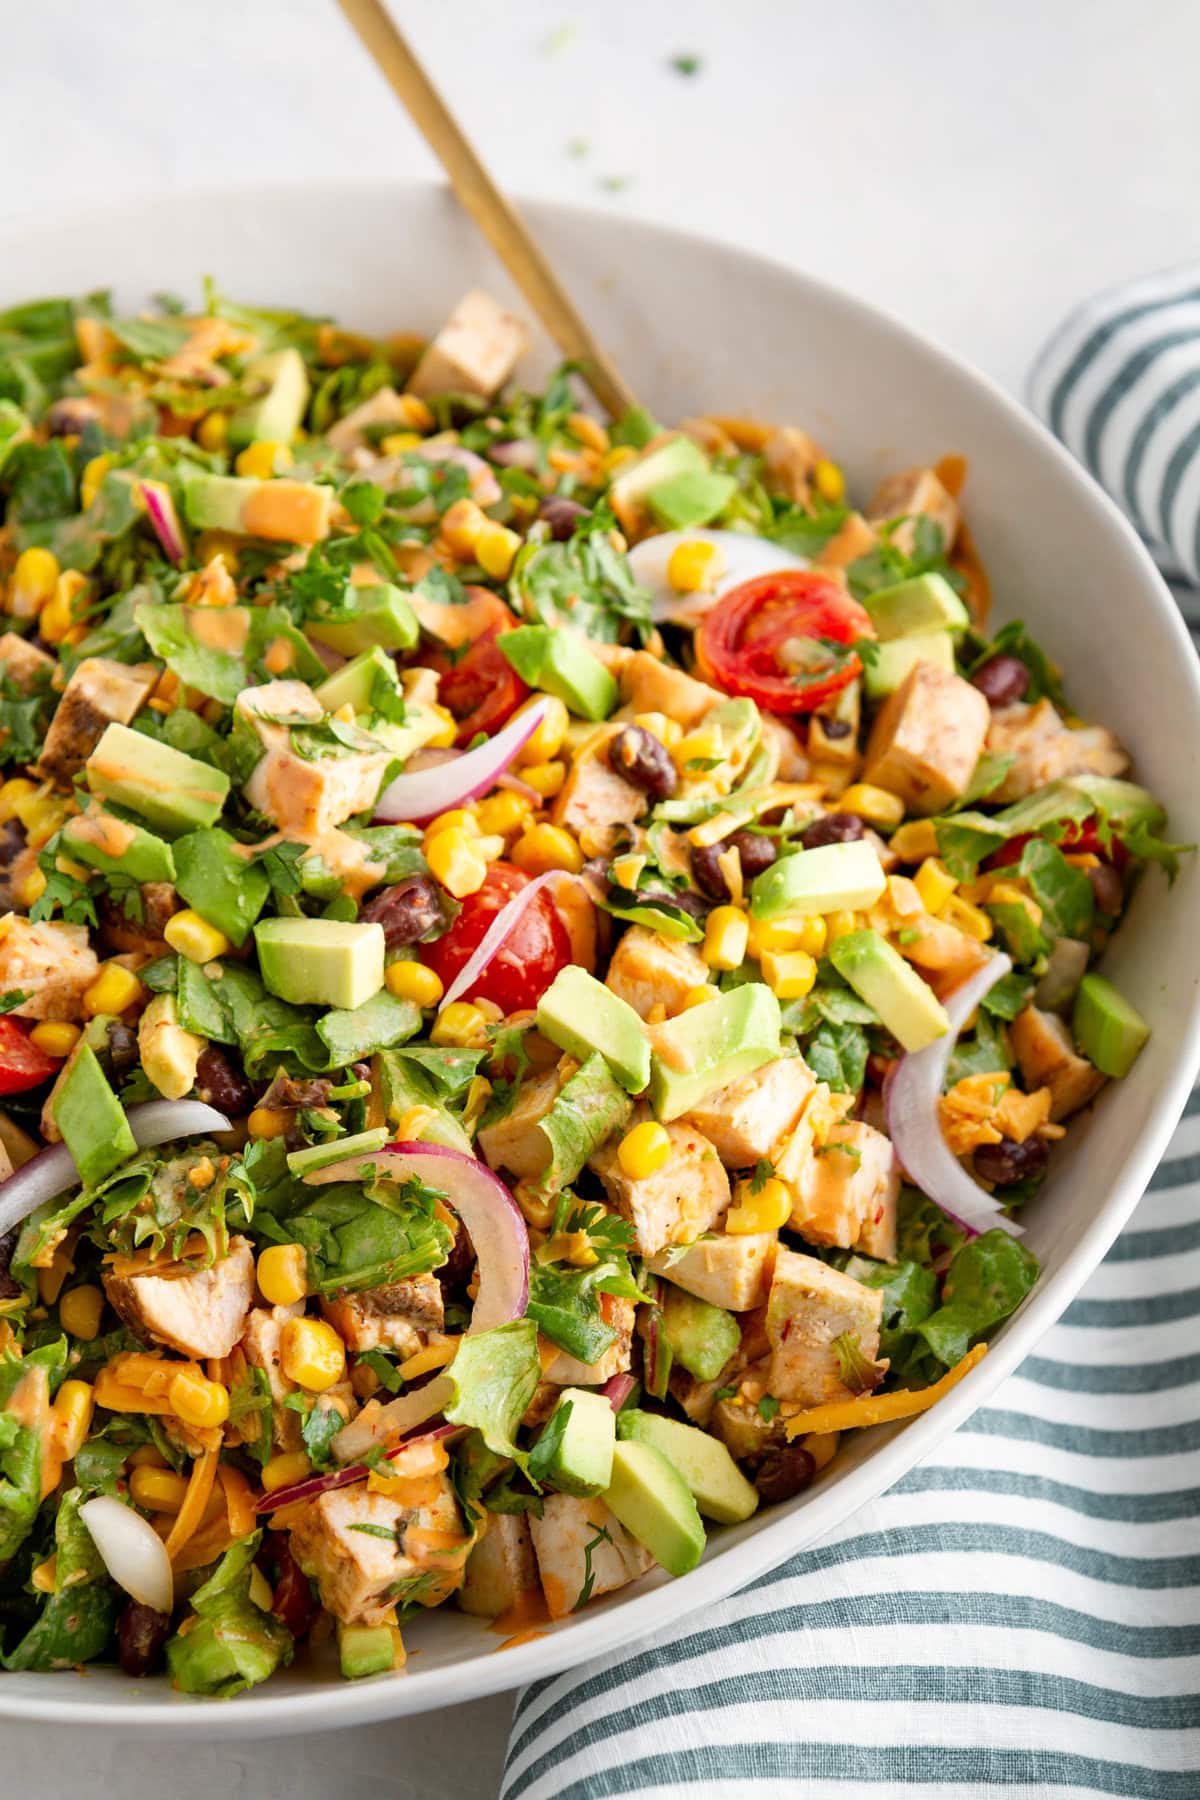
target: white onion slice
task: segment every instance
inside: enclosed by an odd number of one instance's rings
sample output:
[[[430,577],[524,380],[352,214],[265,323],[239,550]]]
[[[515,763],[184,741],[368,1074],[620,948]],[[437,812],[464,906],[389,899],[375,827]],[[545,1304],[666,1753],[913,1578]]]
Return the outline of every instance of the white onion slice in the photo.
[[[516,715],[497,735],[484,744],[440,766],[402,772],[378,798],[374,812],[375,823],[423,822],[442,812],[460,807],[489,790],[542,723],[549,704],[543,697]]]
[[[444,994],[438,1008],[439,1013],[471,989],[497,955],[527,909],[540,891],[564,878],[566,871],[552,870],[533,878],[513,896],[495,916],[485,935]]]
[[[44,1203],[80,1185],[80,1175],[65,1143],[45,1148],[0,1185],[0,1237]],[[126,1117],[139,1148],[152,1147],[181,1137],[231,1130],[231,1122],[224,1114],[200,1102],[159,1100],[131,1107]]]
[[[887,1128],[901,1163],[910,1181],[973,1235],[995,1226],[1017,1237],[1024,1229],[1003,1213],[1001,1202],[972,1179],[949,1148],[941,1128],[938,1107],[947,1065],[963,1026],[984,995],[1012,968],[1010,957],[998,953],[943,1001],[952,1029],[925,1049],[904,1055],[892,1071],[885,1089]]]
[[[98,1553],[112,1579],[136,1601],[163,1613],[170,1613],[173,1603],[173,1573],[164,1542],[147,1520],[134,1510],[112,1496],[96,1496],[79,1507],[79,1515],[90,1533]]]
[[[165,553],[172,562],[178,564],[185,560],[187,546],[170,490],[162,483],[145,480],[139,483],[139,491],[152,525]]]

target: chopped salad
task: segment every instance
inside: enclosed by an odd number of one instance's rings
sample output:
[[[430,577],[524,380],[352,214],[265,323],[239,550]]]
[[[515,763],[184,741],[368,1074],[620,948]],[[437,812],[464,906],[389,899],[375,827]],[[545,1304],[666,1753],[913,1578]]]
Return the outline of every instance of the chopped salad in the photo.
[[[585,410],[570,366],[535,393],[513,381],[526,330],[483,292],[466,295],[435,339],[368,338],[301,314],[236,306],[211,289],[198,313],[172,297],[124,318],[103,292],[0,314],[0,1651],[7,1671],[112,1663],[194,1694],[233,1695],[327,1638],[351,1679],[401,1667],[407,1621],[447,1601],[518,1636],[660,1568],[681,1576],[699,1561],[709,1531],[796,1496],[829,1467],[844,1432],[922,1412],[967,1371],[1038,1278],[1021,1220],[1072,1120],[1135,1062],[1149,1028],[1095,965],[1147,861],[1174,868],[1163,815],[1111,731],[1072,712],[1055,665],[1019,623],[989,631],[987,578],[960,517],[961,460],[909,469],[853,500],[842,468],[800,428],[709,415],[666,426],[638,407],[607,425]]]

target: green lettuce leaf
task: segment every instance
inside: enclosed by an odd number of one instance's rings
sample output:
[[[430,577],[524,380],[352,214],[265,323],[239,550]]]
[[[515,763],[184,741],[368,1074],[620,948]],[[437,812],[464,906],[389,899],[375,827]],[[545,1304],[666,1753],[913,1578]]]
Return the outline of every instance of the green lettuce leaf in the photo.
[[[524,1318],[463,1338],[448,1373],[455,1387],[454,1401],[444,1409],[447,1422],[477,1428],[488,1448],[498,1455],[523,1460],[514,1438],[542,1375],[537,1345],[538,1330],[533,1318]]]
[[[215,609],[145,603],[136,607],[135,620],[155,656],[161,658],[182,682],[231,707],[245,688],[278,679],[263,661],[272,644],[285,643],[292,654],[287,675],[311,683],[322,681],[326,671],[302,634],[293,626],[289,614],[281,607],[229,607],[217,609],[220,620],[244,623],[246,635],[241,650],[221,648],[202,642],[196,626]]]
[[[263,1536],[259,1531],[227,1551],[208,1580],[192,1595],[192,1611],[185,1623],[187,1627],[169,1640],[165,1651],[172,1684],[178,1691],[228,1697],[268,1679],[277,1668],[290,1662],[295,1648],[291,1635],[277,1618],[254,1605],[249,1596],[253,1560]]]

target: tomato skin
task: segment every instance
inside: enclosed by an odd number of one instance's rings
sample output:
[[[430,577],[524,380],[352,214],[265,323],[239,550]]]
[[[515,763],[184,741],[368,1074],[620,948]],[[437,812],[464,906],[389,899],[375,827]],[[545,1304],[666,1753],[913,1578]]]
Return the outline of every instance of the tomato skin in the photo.
[[[488,998],[506,1014],[533,1007],[561,968],[572,960],[569,936],[548,893],[543,891],[531,902],[500,951],[464,999]],[[448,934],[420,948],[421,960],[437,973],[447,988],[483,939],[495,916],[531,879],[513,866],[499,861],[491,865],[482,889],[463,900],[461,912]]]
[[[48,1056],[31,1041],[26,1025],[11,1016],[0,1016],[0,1095],[15,1094],[38,1087],[58,1072],[62,1065],[61,1059]]]
[[[506,604],[489,590],[470,587],[471,602],[479,618],[477,633],[465,654],[455,656],[440,648],[420,655],[421,664],[440,673],[439,700],[459,722],[456,744],[462,748],[480,733],[494,735],[531,692],[504,657],[496,642],[498,636],[517,627],[517,620]]]
[[[729,693],[750,698],[766,711],[785,714],[810,713],[841,690],[861,672],[861,659],[852,653],[827,673],[816,672],[809,682],[791,672],[781,652],[790,640],[822,638],[844,646],[875,635],[868,613],[832,578],[815,571],[780,570],[740,584],[706,613],[695,636],[695,650],[702,677]]]
[[[1065,853],[1092,854],[1112,864],[1119,872],[1128,864],[1128,852],[1119,838],[1113,834],[1106,845],[1102,840],[1097,819],[1093,817],[1079,823],[1068,821],[1064,827],[1064,833],[1056,846]],[[1018,863],[1025,846],[1036,833],[1024,833],[1013,837],[986,859],[982,866],[986,872]]]

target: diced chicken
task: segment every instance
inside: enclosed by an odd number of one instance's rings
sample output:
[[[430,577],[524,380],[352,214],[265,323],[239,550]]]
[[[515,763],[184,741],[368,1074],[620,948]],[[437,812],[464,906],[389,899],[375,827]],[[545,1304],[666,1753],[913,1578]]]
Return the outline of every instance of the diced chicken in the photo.
[[[874,529],[859,512],[851,512],[834,536],[828,540],[814,560],[817,567],[843,569],[875,548],[877,537]]]
[[[1128,769],[1130,759],[1113,733],[1103,726],[1067,727],[1050,700],[1044,698],[1033,705],[1018,703],[992,712],[987,738],[987,750],[996,755],[1012,755],[1015,760],[999,786],[988,799],[1005,805],[1026,796],[1054,780],[1086,774],[1108,777],[1120,776]]]
[[[811,778],[811,770],[809,756],[792,729],[782,719],[770,714],[762,714],[762,741],[764,748],[778,757],[775,779],[785,783],[805,783]]]
[[[10,996],[19,990],[26,996],[13,1010],[17,1016],[31,1019],[59,1021],[79,1019],[82,1011],[82,994],[96,978],[100,967],[85,926],[45,921],[35,922],[12,914],[0,922],[0,991]]]
[[[560,1350],[543,1369],[544,1378],[558,1387],[575,1386],[584,1387],[601,1385],[613,1376],[630,1369],[635,1310],[634,1303],[624,1297],[602,1294],[600,1298],[601,1313],[606,1323],[616,1331],[616,1339],[598,1361],[587,1364]]]
[[[160,675],[156,664],[127,665],[104,658],[89,658],[78,666],[64,690],[48,730],[37,768],[40,775],[64,785],[81,769],[110,723],[129,724],[151,693]]]
[[[941,528],[943,550],[949,552],[957,536],[960,520],[958,505],[932,468],[917,467],[888,478],[879,485],[867,509],[868,524],[877,525],[899,518],[910,520],[919,515],[928,517]],[[915,545],[915,527],[910,523],[900,526],[893,534],[892,541],[908,555]]]
[[[516,1103],[510,1113],[478,1132],[478,1145],[490,1167],[507,1170],[521,1180],[537,1180],[550,1160],[550,1146],[539,1124],[550,1110],[562,1086],[559,1068],[553,1068],[521,1085]]]
[[[815,1084],[814,1076],[801,1056],[775,1059],[732,1084],[717,1090],[684,1118],[707,1137],[728,1169],[748,1168],[769,1155],[776,1143],[793,1129]]]
[[[5,632],[0,637],[0,673],[23,692],[29,692],[41,675],[54,669],[55,662],[53,657],[15,632]]]
[[[373,1625],[389,1619],[395,1601],[410,1598],[428,1606],[447,1596],[461,1581],[467,1542],[449,1480],[443,1475],[421,1484],[421,1504],[408,1504],[360,1484],[323,1493],[308,1504],[290,1531],[290,1547],[303,1572],[316,1580],[322,1605],[343,1623]],[[388,1536],[354,1529],[365,1525],[381,1528]]]
[[[623,664],[619,677],[622,700],[636,713],[662,713],[675,721],[687,732],[696,727],[711,710],[724,702],[727,696],[645,651],[636,651]]]
[[[817,1259],[780,1248],[767,1309],[766,1332],[772,1348],[768,1378],[769,1392],[778,1399],[795,1401],[806,1407],[854,1397],[843,1383],[834,1340],[847,1333],[857,1338],[862,1353],[873,1360],[878,1354],[883,1294],[858,1282]]]
[[[245,795],[253,809],[271,818],[281,831],[305,838],[318,837],[372,806],[393,754],[382,745],[311,761],[297,755],[291,747],[291,725],[272,722],[283,716],[319,723],[325,713],[304,682],[284,680],[245,690],[236,701],[239,714],[257,733],[265,752],[245,785]]]
[[[646,1259],[646,1268],[652,1273],[663,1276],[680,1288],[716,1306],[738,1313],[766,1303],[779,1240],[774,1232],[731,1235],[720,1234],[702,1238],[681,1253],[669,1249]]]
[[[751,1366],[747,1373],[750,1392],[744,1394],[739,1391],[715,1401],[708,1420],[708,1430],[727,1446],[734,1459],[740,1461],[760,1455],[766,1448],[786,1443],[785,1420],[780,1412],[766,1419],[757,1407],[762,1394],[773,1391],[770,1386],[770,1360],[765,1360]]]
[[[780,427],[770,434],[763,447],[763,456],[766,486],[773,492],[782,494],[799,505],[807,505],[809,498],[811,477],[821,454],[820,449],[806,432],[797,427]]]
[[[281,1333],[286,1321],[303,1313],[303,1301],[290,1306],[253,1307],[246,1318],[241,1347],[249,1363],[265,1372],[272,1401],[272,1440],[275,1447],[286,1452],[302,1448],[301,1415],[284,1404],[290,1394],[296,1392],[296,1385],[283,1373],[280,1346]]]
[[[530,1515],[530,1529],[545,1601],[552,1620],[567,1617],[581,1601],[590,1574],[591,1584],[588,1597],[596,1597],[619,1589],[646,1572],[654,1560],[624,1529],[600,1499],[580,1499],[557,1493],[546,1493],[542,1518]]]
[[[538,1573],[529,1524],[523,1514],[490,1514],[486,1515],[486,1529],[473,1548],[467,1561],[463,1584],[457,1595],[457,1605],[462,1611],[475,1616],[494,1618],[519,1606],[525,1597],[538,1588]]]
[[[369,442],[367,434],[370,428],[392,426],[397,430],[409,429],[409,407],[404,398],[390,385],[380,389],[337,421],[325,434],[329,445],[343,455],[365,447]]]
[[[441,1334],[444,1324],[444,1305],[441,1285],[433,1274],[424,1274],[322,1300],[321,1311],[353,1353],[378,1348],[399,1352],[404,1358],[423,1348],[432,1334]]]
[[[476,394],[489,399],[507,382],[530,341],[524,322],[482,290],[474,289],[465,294],[420,359],[408,383],[408,393],[425,396],[449,392]]]
[[[728,1176],[709,1139],[681,1120],[664,1126],[671,1140],[671,1152],[664,1166],[652,1175],[635,1179],[627,1175],[620,1165],[615,1142],[603,1146],[591,1157],[589,1166],[599,1176],[612,1203],[635,1228],[635,1252],[650,1257],[669,1244],[691,1243],[712,1228],[729,1205],[730,1191]]]
[[[620,828],[636,821],[645,811],[649,802],[646,793],[627,780],[609,764],[608,745],[623,727],[616,722],[599,727],[576,752],[568,777],[554,803],[551,816],[554,823],[575,833],[588,855],[606,854],[614,845]]]
[[[897,1203],[900,1183],[899,1169],[893,1145],[885,1135],[854,1119],[833,1126],[825,1143],[813,1155],[794,1194],[790,1225],[811,1243],[845,1248],[858,1247],[868,1254],[890,1261],[895,1256]]]
[[[900,796],[909,811],[923,815],[936,814],[965,793],[986,740],[990,715],[987,700],[971,683],[930,663],[920,661],[879,710],[867,744],[864,781]]]
[[[656,1005],[662,1005],[668,1018],[681,1012],[687,992],[707,981],[709,970],[696,946],[667,936],[635,924],[625,932],[612,956],[606,978],[606,985],[645,1019]]]
[[[1029,1004],[1010,1025],[1010,1038],[1026,1087],[1031,1090],[1044,1086],[1051,1090],[1050,1120],[1056,1123],[1087,1105],[1104,1085],[1105,1078],[1090,1061],[1075,1051],[1068,1029],[1058,1016]]]
[[[833,1092],[825,1082],[817,1081],[792,1131],[774,1147],[771,1159],[776,1176],[790,1190],[793,1207],[800,1205],[800,1197],[816,1149],[827,1141],[834,1128],[854,1106],[854,1095]]]
[[[202,1270],[175,1278],[151,1274],[119,1277],[107,1273],[103,1279],[108,1300],[135,1335],[179,1351],[185,1358],[225,1358],[242,1337],[254,1292],[254,1261],[251,1241],[238,1235],[229,1240],[228,1254]]]

